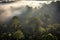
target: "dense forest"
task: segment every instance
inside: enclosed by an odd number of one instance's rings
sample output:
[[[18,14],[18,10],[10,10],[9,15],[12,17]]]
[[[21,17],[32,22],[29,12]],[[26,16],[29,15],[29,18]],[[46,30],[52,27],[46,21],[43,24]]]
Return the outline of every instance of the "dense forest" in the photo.
[[[59,13],[60,13],[59,10],[60,10],[59,4],[60,5],[60,2],[58,1],[57,2],[52,2],[51,4],[48,5],[44,4],[44,7],[41,8],[42,8],[35,11],[33,14],[32,13],[28,13],[32,11],[32,7],[26,6],[27,9],[25,9],[29,11],[23,12],[23,14],[17,16],[13,16],[8,22],[5,22],[5,23],[0,23],[0,40],[60,40],[60,19],[59,19],[60,16],[59,16]],[[56,8],[57,7],[57,9],[56,10],[54,8]],[[52,10],[54,10],[53,12]],[[56,10],[58,10],[57,12]],[[42,13],[41,15],[40,13]],[[55,15],[53,15],[54,13]],[[51,7],[53,7],[51,8]],[[42,11],[42,10],[44,10]],[[58,4],[58,5],[57,5]],[[47,8],[47,9],[46,8]],[[50,9],[49,8],[50,8]],[[34,9],[35,10],[35,9]],[[46,10],[45,9],[46,9]],[[48,10],[49,9],[49,10]],[[50,11],[51,11],[51,12]],[[56,18],[57,17],[57,18]]]
[[[7,24],[0,24],[0,40],[58,40],[59,37],[59,35],[57,37],[56,30],[58,30],[59,25],[60,26],[60,24],[50,24],[46,26],[43,23],[41,20],[39,20],[39,18],[33,18],[33,19],[25,22],[25,24],[21,24],[21,22],[19,21],[19,18],[16,16],[13,17],[11,22],[10,25],[7,25]],[[58,38],[57,38],[58,37]]]

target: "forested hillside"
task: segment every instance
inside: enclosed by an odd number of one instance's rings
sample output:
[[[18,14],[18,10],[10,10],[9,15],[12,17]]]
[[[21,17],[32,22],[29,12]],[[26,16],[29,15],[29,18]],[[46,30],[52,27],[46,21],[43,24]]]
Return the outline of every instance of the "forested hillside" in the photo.
[[[46,3],[42,4],[43,6],[42,7],[39,6],[37,8],[33,8],[27,5],[27,6],[24,6],[16,9],[14,9],[15,8],[11,9],[12,10],[12,14],[13,16],[11,16],[12,17],[4,22],[4,23],[2,23],[0,22],[0,40],[60,40],[60,1],[57,1],[57,2],[51,2],[50,4],[45,4]],[[1,15],[1,12],[0,12],[0,15]],[[14,10],[16,10],[14,11]],[[12,8],[12,7],[11,8]],[[16,11],[16,12],[15,12]],[[3,17],[2,17],[3,18]]]

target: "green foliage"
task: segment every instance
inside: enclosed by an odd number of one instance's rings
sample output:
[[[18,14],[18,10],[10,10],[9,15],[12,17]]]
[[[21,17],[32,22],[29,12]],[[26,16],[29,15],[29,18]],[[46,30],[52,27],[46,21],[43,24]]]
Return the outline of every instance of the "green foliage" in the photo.
[[[39,17],[33,18],[32,17],[29,21],[29,18],[27,21],[26,19],[24,23],[23,21],[23,25],[21,25],[19,18],[16,16],[15,15],[12,19],[12,23],[10,27],[9,25],[9,28],[10,29],[11,27],[13,29],[13,33],[7,32],[9,33],[2,33],[1,37],[2,39],[6,37],[15,39],[19,40],[20,39],[24,39],[25,37],[25,40],[39,40],[37,39],[41,40],[39,39],[44,40],[57,40],[57,37],[51,34],[52,33],[54,32],[52,31],[54,31],[58,28],[60,27],[60,24],[51,24],[47,25],[49,24],[45,25],[46,23],[41,20]],[[8,31],[5,29],[8,29],[7,26],[8,28],[8,25],[4,24],[5,25],[0,25],[4,32],[5,32],[5,30]],[[48,19],[50,18],[49,15],[45,15],[46,19]],[[21,26],[22,26],[22,30],[21,31]],[[49,20],[45,21],[47,22]],[[11,30],[9,30],[7,30],[9,31]],[[50,34],[50,30],[51,32]],[[2,28],[2,26],[3,26],[3,27]],[[46,28],[46,26],[47,26],[47,27]],[[22,31],[23,31],[23,32],[22,33]],[[49,34],[48,35],[48,33],[49,33]]]
[[[45,28],[41,27],[39,27],[39,32],[42,34],[46,32]]]
[[[53,35],[50,33],[46,35],[43,35],[41,39],[44,40],[57,40],[57,37]]]
[[[52,33],[52,31],[56,31],[59,27],[60,29],[60,24],[51,24],[49,25],[48,26],[49,29]]]
[[[1,37],[4,38],[6,35],[6,33],[2,33]]]
[[[16,16],[15,15],[12,19],[12,28],[13,26],[15,30],[20,30],[21,25],[18,17]]]
[[[13,35],[11,34],[10,32],[8,35],[9,37]]]
[[[16,16],[15,15],[12,19],[12,24],[15,25],[19,25],[20,23],[19,18]]]
[[[19,31],[16,31],[13,35],[14,38],[19,39],[24,38],[24,36],[23,32],[22,32],[18,30]]]

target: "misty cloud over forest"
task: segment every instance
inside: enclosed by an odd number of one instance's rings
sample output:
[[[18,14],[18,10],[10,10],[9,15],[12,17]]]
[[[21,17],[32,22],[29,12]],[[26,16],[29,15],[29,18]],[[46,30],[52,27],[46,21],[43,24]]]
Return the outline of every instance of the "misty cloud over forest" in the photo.
[[[25,40],[23,39],[28,40],[32,39],[31,40],[33,39],[34,40],[36,39],[37,40],[41,40],[39,39],[44,40],[43,38],[45,38],[46,36],[47,40],[49,39],[52,40],[52,39],[55,40],[56,39],[57,40],[58,37],[58,40],[60,40],[60,1],[55,1],[57,2],[51,1],[15,1],[17,2],[7,3],[1,3],[0,6],[0,31],[1,35],[0,33],[1,37],[0,35],[1,39],[3,39],[5,37],[5,39],[16,39],[14,38],[19,39]],[[49,37],[52,35],[53,38],[51,38]],[[9,38],[6,37],[10,36],[9,37]],[[4,37],[2,37],[3,35]]]
[[[41,2],[43,3],[37,2],[28,2],[30,3],[26,2],[15,2],[17,3],[13,3],[7,4],[9,3],[5,4],[0,4],[0,9],[1,11],[0,16],[1,14],[0,18],[1,20],[0,21],[5,21],[6,17],[8,19],[13,16],[17,14],[18,15],[19,14],[23,14],[23,12],[29,13],[28,12],[28,10],[33,12],[32,13],[33,15],[34,9],[36,10],[39,8],[37,7],[42,7],[43,4],[48,2],[43,2],[45,3]],[[30,9],[27,8],[30,7],[31,7],[31,11]],[[32,5],[31,6],[31,4],[32,4]],[[27,7],[27,5],[28,5],[28,6]],[[37,9],[35,9],[35,8],[36,8]]]
[[[5,4],[0,4],[1,5],[0,8],[1,12],[0,13],[0,21],[3,22],[1,21],[5,22],[5,21],[10,19],[14,16],[18,16],[22,19],[21,20],[25,19],[24,20],[29,18],[26,17],[39,17],[39,16],[43,17],[43,20],[45,20],[45,17],[44,17],[46,13],[49,17],[50,15],[50,21],[54,22],[52,23],[58,22],[56,23],[60,23],[59,19],[60,21],[59,14],[59,10],[58,12],[59,8],[59,2],[57,3],[58,2],[46,1],[48,2],[44,1],[46,2],[28,2],[30,3],[26,2],[20,2],[20,5],[19,2],[15,3]],[[31,3],[32,3],[32,4],[31,5]],[[17,6],[17,4],[18,4],[18,5]]]

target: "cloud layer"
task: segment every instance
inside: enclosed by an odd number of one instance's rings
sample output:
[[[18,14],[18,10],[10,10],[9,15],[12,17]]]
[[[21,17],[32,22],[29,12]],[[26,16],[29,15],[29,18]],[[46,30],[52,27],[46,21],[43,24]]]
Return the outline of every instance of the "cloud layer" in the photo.
[[[46,14],[50,16],[52,20],[50,21],[51,24],[51,21],[53,22],[57,22],[58,23],[60,19],[59,18],[59,12],[60,14],[59,9],[60,5],[59,7],[59,2],[45,1],[16,1],[18,2],[11,3],[7,4],[9,3],[4,4],[0,4],[0,22],[4,22],[10,19],[14,16],[18,16],[22,19],[21,20],[23,19],[24,20],[30,17],[33,17],[42,16],[41,19],[43,16],[43,20],[46,22],[44,14]]]
[[[9,18],[15,15],[21,14],[21,12],[23,12],[27,9],[25,8],[28,4],[28,6],[34,8],[32,9],[37,8],[41,7],[39,8],[41,8],[45,2],[45,4],[48,4],[52,1],[39,1],[41,2],[33,1],[29,1],[29,4],[28,1],[19,1],[14,3],[11,3],[7,4],[9,3],[5,4],[0,4],[0,11],[4,11],[5,12],[1,12],[0,15],[0,21],[4,21]]]

